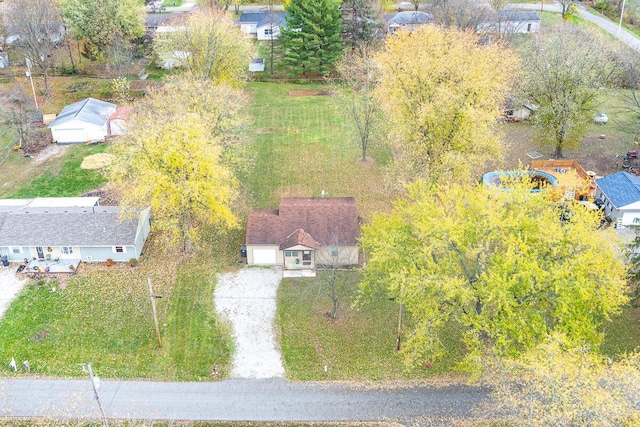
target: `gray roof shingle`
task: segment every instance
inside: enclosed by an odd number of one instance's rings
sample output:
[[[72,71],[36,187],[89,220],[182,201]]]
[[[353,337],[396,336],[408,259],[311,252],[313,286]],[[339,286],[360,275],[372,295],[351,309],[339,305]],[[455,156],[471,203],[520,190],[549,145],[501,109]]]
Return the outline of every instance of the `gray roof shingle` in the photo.
[[[87,99],[74,103],[63,108],[56,118],[49,126],[51,128],[75,118],[82,121],[100,126],[104,125],[109,119],[116,109],[116,105],[114,104],[92,98],[87,98]]]
[[[256,23],[256,26],[259,27],[270,23],[280,25],[284,25],[288,13],[284,12],[243,12],[237,22],[241,24],[245,23]]]
[[[28,208],[20,209],[10,212],[0,212],[0,246],[116,246],[133,245],[135,241],[139,218],[121,221],[119,217],[121,208],[110,206],[94,206],[96,207],[50,208]]]
[[[596,184],[618,209],[635,202],[640,201],[640,178],[626,172],[622,171],[596,180]]]

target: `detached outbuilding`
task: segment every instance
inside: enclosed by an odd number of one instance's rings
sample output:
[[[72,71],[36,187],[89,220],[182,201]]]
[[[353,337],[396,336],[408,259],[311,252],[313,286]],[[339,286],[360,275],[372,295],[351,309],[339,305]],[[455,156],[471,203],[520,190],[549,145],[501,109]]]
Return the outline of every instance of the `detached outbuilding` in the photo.
[[[111,103],[92,98],[88,98],[67,106],[58,114],[56,118],[48,127],[52,130],[52,141],[62,144],[85,143],[93,141],[102,141],[108,138],[109,134],[109,119],[116,110],[116,105]]]
[[[250,213],[247,226],[246,241],[247,261],[249,265],[281,265],[286,270],[314,270],[317,266],[336,265],[344,266],[358,264],[358,255],[359,219],[355,199],[351,197],[340,197],[336,198],[282,198],[278,210],[255,210]]]

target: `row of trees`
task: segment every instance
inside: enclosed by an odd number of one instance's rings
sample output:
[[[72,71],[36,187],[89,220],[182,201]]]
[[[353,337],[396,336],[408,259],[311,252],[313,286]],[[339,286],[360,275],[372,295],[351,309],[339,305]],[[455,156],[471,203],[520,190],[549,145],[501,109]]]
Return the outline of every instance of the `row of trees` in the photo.
[[[71,48],[71,38],[77,40],[82,47],[82,53],[87,59],[121,65],[122,61],[131,60],[134,41],[144,35],[144,11],[137,0],[9,0],[6,5],[6,34],[18,36],[26,58],[30,61],[35,70],[43,74],[45,83],[45,93],[49,91],[48,75],[56,63],[56,49],[67,47],[74,72],[75,63]]]

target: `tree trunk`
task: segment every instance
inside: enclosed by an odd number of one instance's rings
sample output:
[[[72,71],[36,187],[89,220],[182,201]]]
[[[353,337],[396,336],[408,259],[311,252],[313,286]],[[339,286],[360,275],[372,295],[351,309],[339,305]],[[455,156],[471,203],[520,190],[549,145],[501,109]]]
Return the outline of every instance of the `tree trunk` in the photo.
[[[563,158],[562,147],[562,143],[558,143],[556,146],[554,157],[556,159],[561,159]]]

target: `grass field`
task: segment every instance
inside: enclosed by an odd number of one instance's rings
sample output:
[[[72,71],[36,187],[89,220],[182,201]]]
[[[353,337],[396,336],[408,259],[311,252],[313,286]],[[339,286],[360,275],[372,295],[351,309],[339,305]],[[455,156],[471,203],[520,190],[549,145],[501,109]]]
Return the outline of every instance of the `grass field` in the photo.
[[[246,86],[251,98],[250,115],[253,119],[250,135],[256,159],[254,171],[247,179],[246,186],[253,201],[253,207],[276,208],[281,197],[294,196],[306,197],[317,196],[324,190],[331,196],[355,196],[358,200],[358,211],[366,218],[372,211],[383,211],[389,208],[389,197],[385,191],[384,180],[385,166],[391,161],[391,152],[385,147],[372,148],[368,154],[376,163],[367,166],[357,163],[360,153],[358,144],[350,140],[348,126],[333,96],[290,96],[289,91],[301,90],[330,89],[326,86],[267,83],[253,83]]]
[[[83,158],[92,154],[103,152],[106,147],[105,143],[98,145],[79,145],[60,147],[64,155],[53,156],[40,163],[31,158],[25,158],[18,152],[13,152],[2,166],[3,180],[0,190],[0,197],[11,198],[49,197],[78,196],[92,189],[99,188],[107,181],[100,171],[80,169]]]
[[[32,373],[45,376],[80,377],[85,375],[76,364],[91,361],[95,371],[105,378],[137,378],[188,381],[208,380],[213,363],[218,364],[220,374],[224,375],[228,370],[232,347],[227,326],[218,323],[213,305],[213,292],[215,281],[215,263],[206,257],[184,258],[173,253],[154,250],[146,255],[135,268],[124,265],[111,266],[84,264],[76,275],[65,284],[45,281],[31,283],[11,306],[3,320],[0,330],[0,360],[15,357],[30,361]],[[148,293],[147,278],[152,279],[154,294],[163,297],[156,300],[163,347],[158,347]]]
[[[402,354],[395,351],[398,322],[398,304],[384,297],[353,308],[359,272],[349,272],[342,275],[346,285],[341,296],[337,319],[332,319],[329,315],[332,305],[326,288],[321,279],[286,279],[281,283],[278,293],[278,311],[283,355],[288,377],[303,380],[352,380],[371,381],[426,378],[451,373],[461,354],[455,330],[443,343],[449,351],[441,363],[435,363],[428,369],[423,366],[407,366]],[[405,312],[402,323],[406,333],[412,326],[411,317]]]

